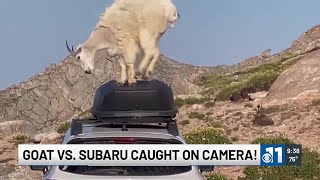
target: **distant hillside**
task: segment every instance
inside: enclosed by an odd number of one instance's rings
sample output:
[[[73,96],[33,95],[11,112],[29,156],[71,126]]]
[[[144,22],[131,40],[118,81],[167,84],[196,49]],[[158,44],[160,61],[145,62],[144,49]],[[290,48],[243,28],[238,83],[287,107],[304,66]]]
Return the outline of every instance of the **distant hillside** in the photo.
[[[57,123],[69,119],[75,114],[86,110],[90,108],[95,90],[98,86],[107,81],[119,76],[119,65],[114,58],[113,63],[105,60],[104,50],[100,50],[96,55],[98,69],[91,75],[85,75],[77,61],[72,58],[68,57],[58,64],[52,65],[46,68],[44,72],[38,73],[27,81],[12,86],[0,92],[0,134],[10,136],[10,133],[20,132],[34,134],[40,131],[44,131],[52,129]],[[198,93],[201,88],[193,82],[198,82],[201,77],[211,74],[223,73],[222,74],[238,72],[270,62],[280,61],[281,59],[293,57],[306,54],[318,48],[318,44],[320,36],[319,26],[315,26],[301,36],[298,40],[294,41],[291,47],[277,54],[266,57],[257,56],[249,58],[237,64],[229,66],[201,67],[180,63],[162,55],[157,64],[154,77],[164,81],[173,87],[175,95],[183,94]]]
[[[33,134],[40,130],[49,130],[57,123],[71,118],[75,113],[85,111],[91,107],[93,96],[95,91],[98,86],[107,81],[119,76],[120,68],[116,59],[112,59],[113,62],[105,60],[104,50],[100,50],[96,55],[98,69],[92,75],[86,75],[75,59],[68,57],[58,64],[47,67],[44,72],[38,73],[27,81],[12,86],[0,92],[0,125],[0,135],[4,134],[8,135],[8,128],[13,132],[20,131]],[[210,69],[179,63],[161,55],[161,58],[156,67],[154,78],[164,81],[172,86],[175,94],[185,94],[198,92],[199,87],[193,84],[192,80],[198,76],[210,73]]]

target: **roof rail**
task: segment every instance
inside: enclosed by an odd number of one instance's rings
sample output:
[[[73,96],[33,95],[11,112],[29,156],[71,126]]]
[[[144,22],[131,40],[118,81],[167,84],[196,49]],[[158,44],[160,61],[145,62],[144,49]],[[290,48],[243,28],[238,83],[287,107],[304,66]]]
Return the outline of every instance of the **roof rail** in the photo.
[[[180,134],[179,133],[176,121],[174,119],[161,117],[151,117],[147,118],[120,118],[100,119],[96,118],[88,119],[73,119],[71,123],[70,131],[72,136],[82,134],[83,132],[83,126],[94,126],[111,125],[122,125],[122,127],[121,131],[128,131],[128,126],[126,125],[133,125],[131,124],[138,125],[144,125],[157,124],[161,125],[162,124],[166,124],[165,128],[167,129],[170,134],[174,136],[178,136]]]

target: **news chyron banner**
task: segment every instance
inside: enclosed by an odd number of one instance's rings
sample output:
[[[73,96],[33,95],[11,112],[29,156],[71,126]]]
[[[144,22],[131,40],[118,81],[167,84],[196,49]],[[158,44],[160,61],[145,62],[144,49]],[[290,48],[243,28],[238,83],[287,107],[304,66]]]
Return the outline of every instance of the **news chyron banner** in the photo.
[[[78,144],[67,145],[55,144],[21,144],[18,148],[18,161],[20,166],[29,166],[33,165],[44,166],[108,166],[189,166],[193,165],[197,166],[201,165],[218,166],[278,166],[301,165],[302,151],[301,145],[297,144],[243,144],[225,144],[221,145],[215,144],[186,144],[188,145],[164,144],[159,145],[153,144],[101,144],[94,145]]]

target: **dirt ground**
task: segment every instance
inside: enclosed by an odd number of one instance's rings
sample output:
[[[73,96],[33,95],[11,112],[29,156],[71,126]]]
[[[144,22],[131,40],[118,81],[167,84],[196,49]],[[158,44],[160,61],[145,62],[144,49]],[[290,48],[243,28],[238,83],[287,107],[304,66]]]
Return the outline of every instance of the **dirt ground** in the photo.
[[[257,110],[254,105],[250,104],[251,102],[247,101],[242,103],[220,102],[213,107],[209,108],[198,106],[198,109],[195,109],[191,106],[180,108],[179,114],[177,118],[180,123],[180,129],[184,132],[192,131],[200,127],[205,127],[214,122],[221,122],[227,136],[232,139],[234,144],[249,144],[258,137],[273,135],[284,135],[293,140],[295,143],[302,144],[303,147],[307,147],[311,149],[320,152],[320,106],[313,106],[302,109],[295,109],[290,107],[277,109],[270,107],[267,115],[273,119],[275,125],[267,126],[261,126],[253,125],[254,115],[256,114]],[[237,179],[238,176],[243,176],[242,171],[244,167],[216,167],[215,171],[225,175],[233,179]],[[188,114],[191,112],[198,112],[206,115],[207,123],[205,120],[193,119],[189,119]],[[181,121],[189,120],[189,124],[183,123],[181,125]]]

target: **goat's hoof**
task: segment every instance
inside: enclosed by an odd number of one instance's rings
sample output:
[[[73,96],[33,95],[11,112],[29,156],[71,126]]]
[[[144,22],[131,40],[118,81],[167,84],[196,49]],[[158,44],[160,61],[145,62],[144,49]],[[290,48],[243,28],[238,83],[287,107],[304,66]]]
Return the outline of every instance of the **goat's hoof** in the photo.
[[[127,83],[122,81],[117,81],[116,85],[121,87],[125,85]]]
[[[139,75],[142,75],[146,73],[146,68],[139,68],[137,72],[136,71],[137,75],[141,76]]]
[[[136,79],[132,79],[131,81],[128,81],[128,86],[135,86],[137,83]]]
[[[142,79],[147,80],[151,79],[151,76],[152,72],[151,71],[147,71],[142,77]]]
[[[136,86],[137,83],[128,83],[129,88],[130,87],[132,87]]]
[[[144,80],[149,80],[151,78],[149,76],[145,75],[143,75],[142,78]]]

